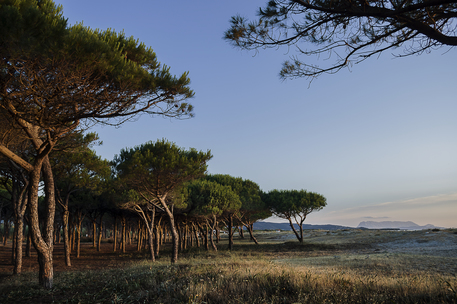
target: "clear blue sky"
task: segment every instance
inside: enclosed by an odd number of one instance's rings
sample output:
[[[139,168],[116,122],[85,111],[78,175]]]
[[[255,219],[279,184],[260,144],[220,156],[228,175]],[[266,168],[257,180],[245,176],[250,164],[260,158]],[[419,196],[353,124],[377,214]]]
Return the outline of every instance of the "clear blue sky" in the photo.
[[[234,1],[145,1],[59,0],[70,25],[81,21],[92,28],[122,30],[153,48],[161,62],[169,66],[176,76],[189,70],[195,97],[189,101],[195,106],[195,118],[181,121],[144,116],[135,122],[126,123],[121,128],[103,127],[94,128],[105,144],[96,148],[98,154],[110,160],[123,148],[138,145],[150,140],[165,138],[184,148],[192,147],[205,151],[210,149],[214,157],[209,163],[209,172],[226,174],[256,181],[264,191],[275,189],[305,189],[323,194],[327,198],[328,206],[318,213],[310,215],[306,222],[313,224],[325,223],[357,226],[360,221],[368,220],[413,221],[420,225],[431,224],[448,227],[457,227],[457,86],[456,49],[441,48],[429,54],[398,59],[387,53],[332,75],[322,75],[311,83],[305,79],[281,81],[278,76],[282,62],[294,53],[294,49],[261,50],[257,53],[237,50],[221,38],[229,25],[230,16],[238,14],[252,19],[258,7],[265,5],[266,0]],[[325,63],[325,58],[310,60],[316,63]]]

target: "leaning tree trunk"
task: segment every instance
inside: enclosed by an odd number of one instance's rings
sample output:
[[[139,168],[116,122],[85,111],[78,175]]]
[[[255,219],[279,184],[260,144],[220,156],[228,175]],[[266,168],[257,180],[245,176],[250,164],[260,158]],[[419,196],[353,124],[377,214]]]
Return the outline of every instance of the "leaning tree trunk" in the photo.
[[[172,250],[171,263],[176,263],[178,259],[179,238],[176,228],[173,214],[170,213],[169,216],[169,220],[170,230],[172,237]]]
[[[170,232],[172,237],[172,248],[171,263],[176,263],[178,259],[179,241],[179,236],[176,227],[173,212],[173,204],[171,207],[171,211],[165,201],[166,197],[160,197],[159,200],[163,208],[167,214],[169,219]]]
[[[288,218],[290,226],[296,236],[300,243],[304,240],[301,238],[300,237],[299,233],[297,232],[291,219],[292,218]]]
[[[37,159],[32,171],[28,173],[30,177],[29,194],[30,228],[31,226],[33,244],[37,251],[39,267],[39,284],[43,287],[49,289],[53,287],[53,237],[55,206],[54,182],[51,169],[47,156],[42,159]],[[38,210],[38,198],[41,169],[43,169],[43,173],[45,184],[46,206],[46,213],[42,232],[40,229]]]
[[[247,228],[247,229],[250,235],[250,239],[255,242],[256,245],[260,245],[259,244],[253,233],[253,226],[250,224],[244,226]]]

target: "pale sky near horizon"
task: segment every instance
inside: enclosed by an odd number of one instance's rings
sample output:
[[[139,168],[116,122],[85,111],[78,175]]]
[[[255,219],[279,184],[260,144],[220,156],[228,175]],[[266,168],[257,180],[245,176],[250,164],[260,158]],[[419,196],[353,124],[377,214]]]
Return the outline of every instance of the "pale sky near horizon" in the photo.
[[[356,227],[361,221],[412,221],[420,225],[431,224],[442,227],[457,227],[457,156],[456,49],[442,48],[427,54],[394,59],[391,51],[333,75],[322,75],[311,83],[305,79],[281,81],[278,75],[282,62],[294,54],[294,49],[261,50],[257,53],[238,50],[222,39],[224,31],[228,29],[230,17],[238,14],[253,18],[258,7],[266,5],[267,0],[237,1],[113,1],[61,0],[55,2],[63,5],[64,15],[71,25],[81,21],[92,28],[123,30],[153,48],[160,62],[169,66],[175,75],[188,71],[195,97],[189,101],[195,106],[195,118],[181,121],[145,116],[134,122],[127,122],[119,128],[94,127],[104,144],[95,150],[101,157],[111,160],[121,149],[164,138],[186,148],[193,147],[200,150],[211,150],[214,157],[209,163],[209,174],[228,174],[254,181],[265,191],[276,189],[305,189],[323,194],[329,204],[322,211],[308,216],[307,224],[336,224]],[[326,64],[325,58],[310,58],[311,62]]]

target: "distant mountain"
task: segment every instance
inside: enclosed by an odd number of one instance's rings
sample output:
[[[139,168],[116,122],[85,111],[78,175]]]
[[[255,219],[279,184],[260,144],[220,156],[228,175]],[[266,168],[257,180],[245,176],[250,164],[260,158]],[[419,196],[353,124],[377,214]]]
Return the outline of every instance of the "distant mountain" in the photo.
[[[254,230],[292,230],[289,224],[290,223],[285,223],[263,222],[256,222],[253,226]],[[303,224],[303,229],[316,229],[329,230],[348,229],[352,229],[354,228],[344,226],[334,225],[319,225]],[[299,229],[298,225],[294,224],[294,225],[297,230]]]
[[[428,224],[424,226],[417,225],[417,224],[411,221],[401,222],[403,221],[384,221],[380,222],[370,221],[364,221],[359,224],[357,228],[380,229],[395,229],[412,230],[431,229],[436,228],[440,228],[433,225],[429,224]]]

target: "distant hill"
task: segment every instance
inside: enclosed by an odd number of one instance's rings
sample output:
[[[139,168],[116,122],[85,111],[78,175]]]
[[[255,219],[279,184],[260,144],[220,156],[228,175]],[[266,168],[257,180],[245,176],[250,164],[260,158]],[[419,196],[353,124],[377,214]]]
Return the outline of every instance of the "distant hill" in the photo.
[[[403,221],[384,221],[380,222],[370,221],[364,221],[359,224],[357,228],[380,229],[394,229],[415,230],[439,228],[441,228],[430,224],[428,224],[424,226],[417,225],[417,224],[411,221],[401,222]]]
[[[289,224],[290,223],[285,223],[263,222],[256,222],[253,226],[254,230],[292,230]],[[319,225],[303,224],[303,229],[316,229],[329,230],[348,229],[352,229],[354,228],[344,226],[334,225]],[[298,225],[294,224],[295,228],[298,230]]]

